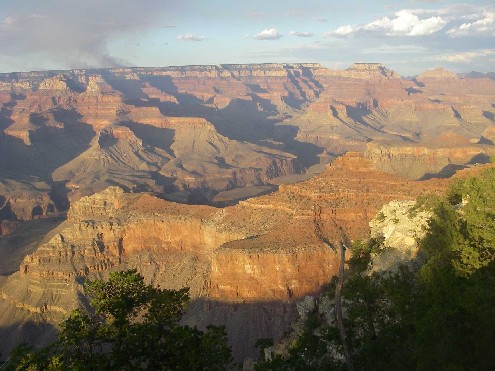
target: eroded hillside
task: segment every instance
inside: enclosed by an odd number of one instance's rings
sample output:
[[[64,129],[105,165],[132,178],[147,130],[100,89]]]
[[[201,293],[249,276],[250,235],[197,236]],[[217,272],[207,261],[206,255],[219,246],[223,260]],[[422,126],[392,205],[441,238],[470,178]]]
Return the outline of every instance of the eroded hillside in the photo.
[[[487,162],[495,147],[495,81],[485,78],[461,78],[445,70],[431,70],[413,79],[404,79],[381,64],[356,64],[344,71],[329,70],[317,64],[230,65],[33,72],[0,75],[0,269],[0,305],[4,352],[23,339],[45,343],[68,310],[85,304],[81,283],[88,278],[105,276],[114,269],[137,268],[149,282],[169,288],[190,287],[192,298],[186,321],[202,326],[208,323],[226,324],[237,360],[252,353],[257,338],[281,336],[295,314],[295,301],[319,290],[337,272],[337,255],[315,233],[316,223],[333,244],[344,234],[351,240],[368,236],[368,224],[384,204],[394,200],[410,200],[423,193],[443,191],[451,174],[468,164]]]
[[[338,159],[320,175],[301,183],[281,186],[278,192],[240,202],[237,206],[218,208],[208,206],[179,204],[157,198],[147,193],[125,193],[121,188],[112,187],[94,195],[83,197],[72,205],[66,220],[48,234],[35,248],[24,252],[28,255],[19,259],[19,271],[2,279],[0,288],[3,323],[14,334],[29,334],[33,339],[40,335],[38,326],[26,331],[26,323],[56,323],[72,308],[84,304],[81,284],[85,278],[100,277],[115,269],[137,268],[151,283],[169,288],[190,287],[193,302],[187,317],[189,322],[201,325],[212,322],[226,325],[237,358],[252,354],[254,342],[260,337],[279,337],[294,316],[295,301],[318,291],[337,271],[337,254],[315,235],[315,212],[321,222],[322,229],[329,240],[337,243],[342,230],[351,239],[366,237],[369,232],[368,224],[384,204],[392,200],[410,200],[421,194],[442,192],[449,180],[410,181],[375,169],[371,162],[358,153],[350,153]],[[255,324],[247,325],[246,320],[257,318]]]
[[[261,186],[257,192],[264,192],[270,183],[279,184],[274,178],[291,179],[291,175],[317,171],[336,156],[351,150],[364,151],[385,170],[397,172],[412,179],[452,173],[450,167],[473,162],[484,162],[493,150],[495,103],[495,82],[487,78],[462,78],[442,69],[428,71],[412,79],[403,79],[396,73],[379,64],[358,63],[343,71],[329,70],[317,64],[285,64],[231,65],[58,71],[0,74],[0,218],[24,220],[67,209],[70,202],[113,185],[134,191],[150,191],[181,202],[210,203],[218,192],[244,187]],[[406,161],[406,170],[395,164]],[[252,187],[245,195],[257,194]]]

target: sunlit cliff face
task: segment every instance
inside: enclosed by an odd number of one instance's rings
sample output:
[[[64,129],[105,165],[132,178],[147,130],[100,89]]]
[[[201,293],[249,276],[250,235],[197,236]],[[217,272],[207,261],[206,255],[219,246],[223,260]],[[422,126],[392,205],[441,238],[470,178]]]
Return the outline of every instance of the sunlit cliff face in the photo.
[[[495,81],[484,78],[474,79],[460,78],[451,72],[441,69],[430,70],[411,80],[403,79],[395,72],[378,63],[356,63],[345,71],[329,70],[317,64],[286,64],[230,65],[98,70],[76,70],[64,72],[33,72],[2,76],[0,80],[1,123],[3,130],[0,149],[3,159],[0,168],[7,177],[0,185],[0,193],[5,199],[4,218],[25,220],[66,209],[69,203],[115,184],[127,190],[150,191],[181,202],[210,203],[219,192],[247,186],[266,186],[295,180],[294,175],[314,171],[337,156],[350,150],[364,151],[381,169],[415,179],[436,175],[451,175],[456,168],[470,162],[486,162],[492,150]],[[241,199],[267,188],[253,189],[237,195]]]
[[[315,235],[315,210],[319,210],[324,232],[335,245],[343,232],[352,240],[368,236],[368,222],[388,201],[413,199],[424,192],[441,192],[447,180],[412,181],[450,175],[468,163],[486,162],[493,149],[494,81],[487,79],[463,79],[443,70],[429,71],[413,80],[403,79],[383,65],[359,63],[344,71],[330,70],[315,64],[232,65],[39,72],[0,76],[0,175],[0,215],[2,239],[2,272],[14,273],[0,283],[5,311],[17,323],[41,319],[57,322],[68,310],[80,304],[81,279],[106,275],[112,270],[137,267],[150,282],[173,288],[190,287],[195,303],[191,308],[191,322],[208,323],[206,313],[235,331],[239,330],[241,313],[264,320],[246,337],[279,336],[292,315],[294,301],[316,292],[336,273],[336,253]],[[222,208],[193,204],[214,204],[217,199],[230,206]],[[60,223],[68,210],[67,219],[53,231],[46,223]],[[254,198],[259,192],[272,193]],[[397,178],[397,173],[412,180]]]

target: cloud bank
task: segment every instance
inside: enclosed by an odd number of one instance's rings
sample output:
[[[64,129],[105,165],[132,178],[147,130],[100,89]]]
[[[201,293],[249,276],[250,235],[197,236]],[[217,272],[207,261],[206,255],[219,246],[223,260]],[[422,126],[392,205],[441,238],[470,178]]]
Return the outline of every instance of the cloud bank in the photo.
[[[11,3],[9,13],[0,23],[0,56],[12,57],[30,54],[53,60],[59,65],[71,68],[78,67],[121,66],[124,62],[110,54],[106,44],[113,38],[135,32],[143,31],[161,25],[168,1],[156,0],[143,0],[139,2],[132,0],[92,0],[78,1],[56,0],[45,1],[31,0],[24,0]]]
[[[368,23],[359,25],[353,25],[349,24],[341,26],[332,31],[325,33],[325,36],[334,37],[378,37],[425,36],[432,35],[441,31],[450,37],[473,36],[478,35],[483,36],[495,36],[495,11],[487,7],[483,9],[472,6],[462,4],[445,8],[441,8],[436,10],[424,9],[403,9],[396,12],[390,16],[385,16],[374,20]]]
[[[355,36],[361,34],[373,34],[389,36],[421,36],[430,35],[443,29],[447,25],[447,20],[439,16],[421,18],[412,10],[405,9],[396,12],[394,17],[390,17],[386,16],[375,20],[369,23],[359,26],[345,25],[340,27],[333,31],[326,33],[326,36],[331,36],[344,37]]]
[[[462,63],[460,64],[470,63],[474,60],[478,58],[488,57],[495,56],[495,49],[486,49],[482,50],[472,51],[467,52],[463,52],[452,54],[441,55],[436,57],[435,60],[442,61],[454,63]]]
[[[482,18],[478,19],[473,22],[466,22],[461,24],[460,26],[452,28],[446,33],[453,37],[458,37],[475,35],[484,34],[488,36],[495,36],[495,11],[485,11]]]

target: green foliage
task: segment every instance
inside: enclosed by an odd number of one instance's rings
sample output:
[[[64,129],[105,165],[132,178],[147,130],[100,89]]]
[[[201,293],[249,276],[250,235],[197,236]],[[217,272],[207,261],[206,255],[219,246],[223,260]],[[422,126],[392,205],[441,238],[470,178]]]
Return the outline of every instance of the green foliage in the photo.
[[[311,326],[306,326],[306,331],[297,340],[292,343],[288,352],[287,356],[275,355],[269,360],[263,359],[256,364],[255,371],[269,371],[302,370],[324,370],[341,369],[343,366],[343,360],[338,360],[328,351],[330,347],[339,346],[334,340],[339,336],[335,329],[325,325],[320,321],[318,328],[311,328]],[[308,321],[315,321],[314,317]]]
[[[418,363],[420,368],[426,369],[432,365],[454,369],[489,369],[495,362],[495,357],[489,349],[489,344],[495,343],[495,295],[494,291],[495,283],[495,169],[490,169],[477,177],[460,180],[452,184],[446,196],[446,201],[438,205],[435,210],[435,216],[430,223],[430,231],[420,245],[428,258],[418,274],[422,287],[422,316],[416,320]]]
[[[274,343],[273,339],[269,338],[261,338],[256,341],[255,346],[260,351],[259,358],[263,360],[265,352],[264,354],[265,349],[270,347],[274,345]]]
[[[371,261],[372,256],[378,254],[386,248],[383,245],[381,240],[377,239],[370,239],[369,241],[365,241],[359,240],[353,242],[350,248],[351,252],[351,258],[347,261],[351,272],[360,274],[367,270]]]
[[[443,265],[439,258],[451,265],[456,275],[467,277],[481,268],[490,265],[495,259],[495,169],[489,169],[478,177],[473,177],[458,181],[452,184],[446,196],[446,201],[438,205],[435,209],[435,215],[430,224],[430,232],[421,245],[430,258],[426,268],[430,270]]]
[[[81,310],[74,310],[62,324],[58,340],[50,347],[37,351],[24,347],[17,349],[11,356],[7,369],[16,370],[43,370],[47,369],[66,370],[190,370],[223,370],[231,361],[231,350],[226,344],[226,333],[223,327],[209,326],[204,332],[179,323],[189,298],[188,289],[174,290],[164,290],[145,284],[143,277],[134,270],[111,273],[108,281],[97,280],[88,282],[85,286],[93,311],[89,313]]]
[[[7,362],[2,367],[2,369],[9,370],[35,371],[40,370],[57,370],[56,365],[58,364],[58,360],[51,360],[49,353],[51,349],[48,347],[40,350],[36,350],[28,344],[22,343],[13,350],[10,355]]]
[[[429,209],[434,211],[427,234],[420,244],[420,256],[414,263],[402,266],[396,271],[383,274],[371,273],[368,269],[371,257],[384,249],[380,241],[374,240],[357,242],[352,245],[352,257],[349,261],[343,293],[345,312],[345,325],[354,365],[357,370],[490,370],[495,364],[495,353],[493,349],[495,336],[495,169],[490,169],[477,177],[459,180],[452,184],[445,197],[430,196],[419,199],[413,212]],[[285,356],[276,355],[269,361],[264,360],[258,363],[257,370],[291,370],[318,369],[339,370],[344,368],[337,329],[322,323],[317,327],[312,323]]]
[[[433,194],[420,195],[416,200],[416,204],[409,210],[408,215],[410,218],[414,218],[419,212],[427,210],[434,210],[439,204],[443,202],[443,200],[440,196]]]

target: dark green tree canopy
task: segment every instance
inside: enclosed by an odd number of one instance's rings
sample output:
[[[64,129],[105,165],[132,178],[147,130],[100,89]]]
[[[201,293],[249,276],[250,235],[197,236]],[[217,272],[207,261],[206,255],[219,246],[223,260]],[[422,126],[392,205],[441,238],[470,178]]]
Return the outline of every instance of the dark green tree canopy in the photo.
[[[97,280],[86,282],[85,287],[92,308],[91,312],[75,309],[61,325],[61,330],[57,341],[48,347],[35,351],[24,346],[13,352],[5,369],[12,370],[224,370],[232,360],[230,349],[227,345],[225,328],[210,326],[204,331],[180,324],[180,319],[189,300],[188,289],[168,290],[158,288],[145,284],[143,277],[134,270],[111,273],[108,281]]]
[[[426,208],[433,211],[427,234],[420,243],[420,256],[414,263],[402,266],[397,272],[382,274],[367,271],[371,256],[384,248],[379,241],[354,242],[342,294],[347,315],[345,321],[354,365],[357,370],[494,370],[495,354],[492,347],[495,343],[495,169],[491,168],[477,176],[453,182],[445,197],[430,196],[419,199],[417,208]],[[297,370],[316,369],[345,370],[340,341],[336,328],[323,321],[317,310],[306,323],[307,329],[291,346],[286,355],[276,355],[270,360],[262,360],[256,365],[256,370]],[[331,285],[328,296],[333,297]]]

